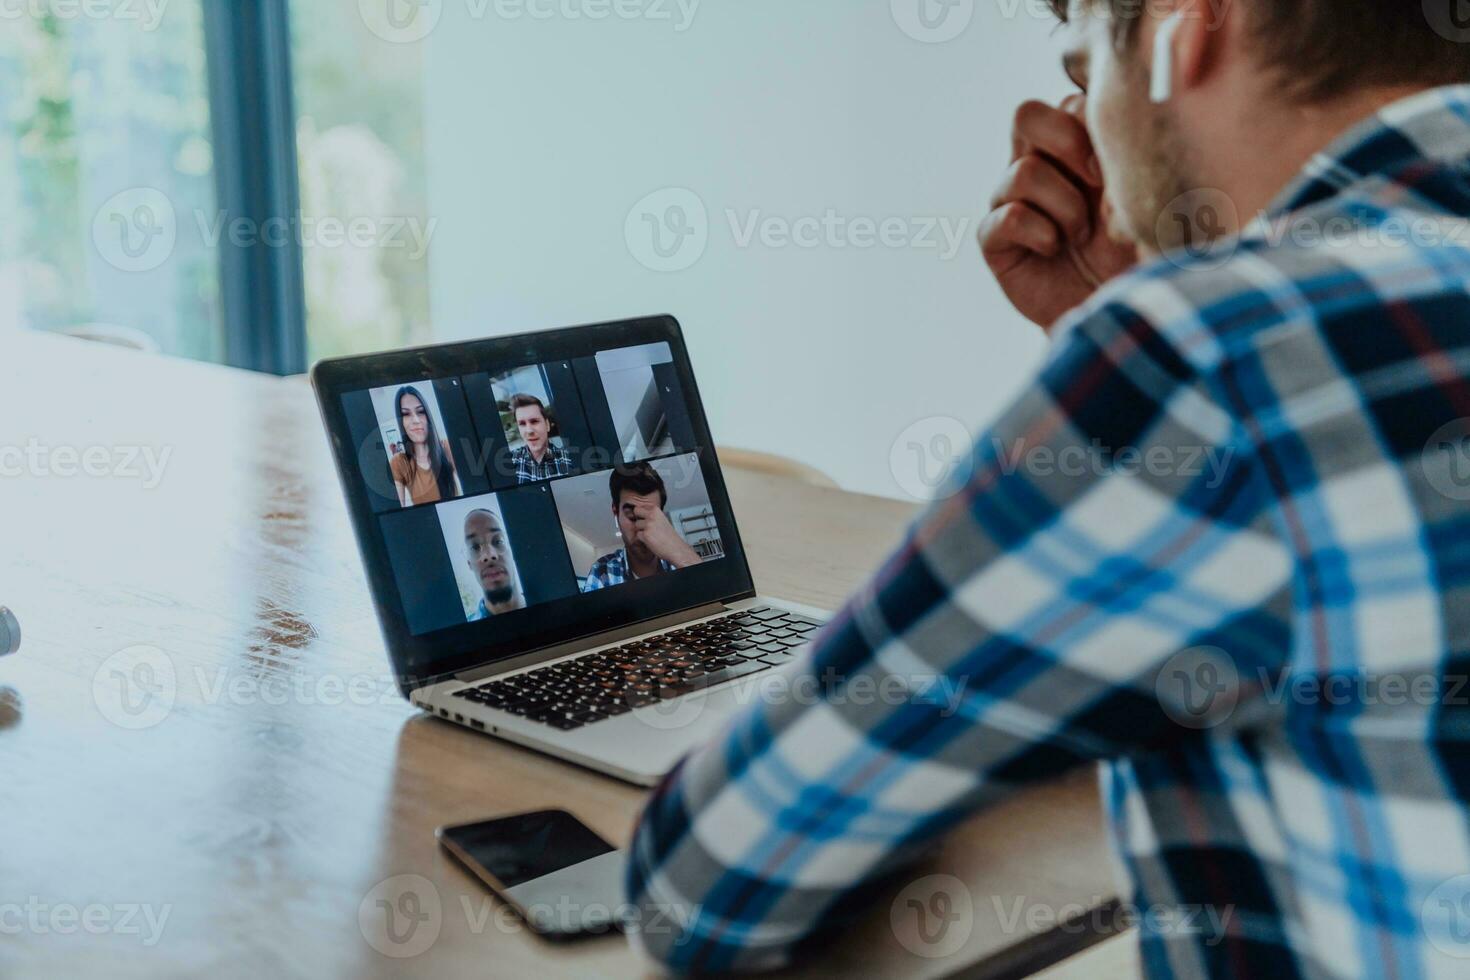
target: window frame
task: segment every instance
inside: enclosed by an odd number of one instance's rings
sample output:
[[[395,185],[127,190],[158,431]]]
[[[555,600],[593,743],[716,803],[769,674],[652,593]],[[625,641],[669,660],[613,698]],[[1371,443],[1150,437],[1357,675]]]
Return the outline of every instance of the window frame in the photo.
[[[224,324],[226,362],[232,366],[279,375],[301,374],[307,367],[304,267],[300,234],[300,199],[288,0],[203,0],[217,204],[230,222],[242,219],[258,233],[238,242],[223,234],[219,242],[221,312]]]

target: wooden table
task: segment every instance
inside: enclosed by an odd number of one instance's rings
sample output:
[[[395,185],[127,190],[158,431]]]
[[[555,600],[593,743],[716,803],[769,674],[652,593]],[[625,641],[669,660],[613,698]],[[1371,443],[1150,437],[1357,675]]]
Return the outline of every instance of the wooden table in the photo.
[[[1132,930],[1099,943],[1036,975],[1033,980],[1133,980],[1141,976],[1142,968],[1138,934]]]
[[[20,654],[0,661],[0,977],[236,976],[269,977],[642,976],[653,972],[616,936],[553,947],[522,931],[434,843],[435,826],[540,807],[566,806],[611,840],[624,845],[644,794],[635,788],[417,715],[395,693],[313,400],[305,384],[31,334],[0,336],[5,411],[0,416],[0,599],[18,613],[26,636]],[[961,826],[915,876],[955,875],[969,891],[973,915],[939,949],[924,944],[902,903],[881,902],[852,940],[806,968],[810,974],[1013,976],[1049,962],[1083,940],[1043,929],[1057,909],[1105,900],[1113,890],[1092,778],[1086,775],[1030,793]],[[759,587],[766,593],[832,608],[896,542],[910,506],[736,471],[728,477]],[[418,874],[438,898],[437,941],[412,959],[384,956],[365,939],[358,911],[372,913],[381,881]]]

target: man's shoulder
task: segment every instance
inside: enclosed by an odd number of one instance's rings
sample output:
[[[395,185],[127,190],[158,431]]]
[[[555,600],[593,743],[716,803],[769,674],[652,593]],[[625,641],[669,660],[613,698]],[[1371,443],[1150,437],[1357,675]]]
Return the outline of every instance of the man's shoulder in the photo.
[[[592,567],[593,571],[602,571],[620,564],[621,552],[613,552],[600,557],[594,562]]]
[[[1470,263],[1470,228],[1462,218],[1382,208],[1365,219],[1359,207],[1335,200],[1252,227],[1249,234],[1197,252],[1177,251],[1162,255],[1113,280],[1059,325],[1058,335],[1079,329],[1100,344],[1130,333],[1135,343],[1163,343],[1198,372],[1211,371],[1243,350],[1258,348],[1264,333],[1275,343],[1295,331],[1317,332],[1336,322],[1368,316],[1394,302],[1424,300],[1454,293],[1470,315],[1470,302],[1434,270],[1438,262]],[[1465,245],[1457,249],[1451,233],[1457,222],[1465,231]],[[1440,228],[1440,241],[1427,239],[1430,228]]]
[[[616,584],[621,580],[619,554],[613,553],[598,558],[592,565],[587,574],[582,588],[583,592],[605,587]]]

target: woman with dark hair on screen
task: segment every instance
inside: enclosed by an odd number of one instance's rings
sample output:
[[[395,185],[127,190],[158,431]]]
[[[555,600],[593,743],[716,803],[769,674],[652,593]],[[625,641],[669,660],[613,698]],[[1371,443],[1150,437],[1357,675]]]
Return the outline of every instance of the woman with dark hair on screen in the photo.
[[[459,495],[459,485],[447,441],[440,438],[424,398],[415,387],[406,386],[399,389],[395,397],[396,413],[405,451],[393,456],[390,466],[401,505],[405,507],[451,499]]]

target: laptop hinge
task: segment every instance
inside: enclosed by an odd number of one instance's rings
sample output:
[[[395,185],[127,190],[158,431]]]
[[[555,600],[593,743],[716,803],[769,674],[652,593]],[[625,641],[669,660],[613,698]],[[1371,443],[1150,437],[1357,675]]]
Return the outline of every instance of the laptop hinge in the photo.
[[[454,679],[466,683],[472,683],[494,676],[515,671],[532,665],[557,659],[595,648],[672,628],[692,621],[717,615],[725,611],[724,604],[716,602],[666,616],[531,652],[517,657],[474,668],[454,675]]]

